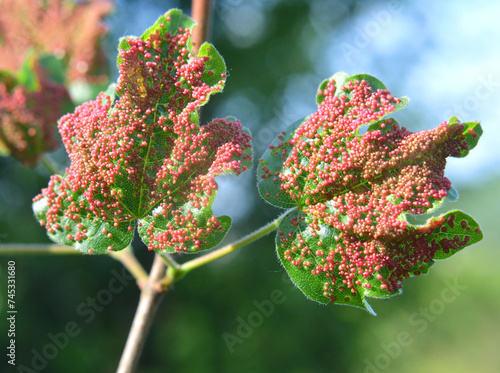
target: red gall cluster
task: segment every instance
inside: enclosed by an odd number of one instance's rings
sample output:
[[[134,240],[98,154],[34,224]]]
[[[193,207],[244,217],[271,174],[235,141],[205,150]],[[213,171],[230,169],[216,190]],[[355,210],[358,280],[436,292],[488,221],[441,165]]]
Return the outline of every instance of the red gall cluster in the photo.
[[[333,302],[337,301],[338,291],[342,293],[342,300],[348,303],[361,294],[376,296],[379,291],[391,293],[403,287],[401,282],[412,275],[419,275],[427,270],[437,251],[441,250],[444,254],[453,253],[468,245],[471,240],[471,234],[481,234],[480,228],[472,228],[466,219],[458,221],[465,233],[455,234],[451,238],[439,237],[440,233],[454,228],[456,216],[452,214],[445,217],[434,219],[426,226],[405,231],[393,239],[382,239],[364,238],[338,231],[330,237],[319,236],[325,228],[320,219],[313,217],[305,230],[300,233],[293,231],[286,235],[284,231],[279,231],[281,246],[284,250],[284,258],[294,265],[309,272],[314,276],[322,275],[325,280],[322,293]],[[297,225],[310,220],[302,216]],[[322,250],[310,250],[314,243]],[[322,239],[329,242],[325,244]],[[314,238],[308,239],[309,235]]]
[[[243,162],[248,163],[252,158],[250,154],[246,154],[245,150],[251,149],[251,137],[243,131],[239,121],[231,121],[223,119],[215,119],[209,124],[198,129],[198,133],[194,133],[175,146],[170,159],[168,159],[158,173],[158,180],[171,179],[171,187],[177,188],[175,197],[167,191],[168,197],[158,205],[153,216],[155,220],[147,227],[147,234],[150,240],[150,249],[162,250],[172,246],[177,251],[198,250],[208,242],[204,241],[205,236],[224,228],[212,214],[208,218],[204,215],[214,199],[217,188],[215,176],[230,172],[238,175],[247,169]],[[175,208],[179,201],[185,201],[189,208],[186,213],[185,206]]]
[[[67,91],[63,86],[54,83],[47,79],[43,70],[35,63],[34,67],[39,86],[37,90],[33,91],[15,83],[7,81],[0,82],[0,153],[12,155],[25,164],[31,166],[36,165],[42,153],[56,148],[58,144],[54,136],[54,132],[57,120],[61,116],[64,102],[69,99]]]
[[[113,9],[113,3],[108,0],[90,0],[86,1],[60,0],[43,1],[35,0],[1,0],[0,5],[0,28],[2,32],[2,41],[0,45],[0,69],[17,70],[24,61],[29,50],[34,51],[39,54],[52,54],[59,58],[68,60],[68,77],[69,81],[82,80],[96,82],[107,82],[106,72],[107,61],[99,40],[107,33],[107,29],[102,20]]]
[[[361,135],[357,132],[360,126],[374,123],[393,110],[401,101],[385,89],[372,90],[367,81],[347,81],[336,96],[336,82],[332,78],[324,91],[318,93],[325,96],[317,111],[304,122],[290,139],[272,148],[271,154],[283,159],[283,170],[275,174],[264,171],[264,177],[273,178],[274,182],[281,185],[279,198],[286,193],[301,207],[304,216],[291,224],[297,226],[306,224],[309,235],[323,249],[312,251],[309,243],[297,230],[287,234],[280,232],[281,245],[285,250],[284,258],[298,267],[310,271],[312,275],[325,275],[324,295],[335,301],[335,289],[357,295],[361,288],[370,289],[374,283],[383,291],[392,292],[401,287],[401,281],[412,274],[418,274],[441,247],[446,252],[465,246],[470,238],[437,241],[428,238],[453,222],[454,216],[435,220],[427,226],[417,229],[408,227],[402,213],[422,214],[447,195],[451,185],[444,173],[447,156],[460,156],[460,151],[468,149],[461,124],[448,125],[445,121],[435,129],[413,133],[399,127],[394,120],[388,119],[378,122],[378,126]],[[327,246],[321,241],[326,227],[335,234]]]
[[[83,217],[92,221],[112,221],[114,225],[131,224],[137,219],[146,218],[149,249],[163,249],[168,247],[185,252],[189,243],[195,249],[201,246],[212,231],[220,229],[219,221],[211,215],[203,221],[197,221],[193,214],[208,207],[217,186],[214,180],[215,175],[227,172],[239,173],[246,170],[242,163],[246,158],[245,151],[251,148],[250,136],[245,133],[239,121],[216,119],[206,126],[199,128],[196,110],[208,100],[208,96],[221,90],[224,83],[225,73],[217,84],[211,86],[202,79],[208,57],[195,57],[188,51],[189,29],[180,28],[175,35],[159,29],[145,40],[132,38],[126,39],[126,47],[120,50],[119,61],[120,77],[116,87],[117,99],[101,93],[96,100],[84,104],[60,120],[59,129],[72,163],[64,179],[54,175],[49,185],[35,200],[46,198],[50,207],[43,222],[47,229],[65,229],[58,224],[62,216],[78,222]],[[155,224],[158,217],[163,224]],[[89,227],[81,226],[81,233]]]

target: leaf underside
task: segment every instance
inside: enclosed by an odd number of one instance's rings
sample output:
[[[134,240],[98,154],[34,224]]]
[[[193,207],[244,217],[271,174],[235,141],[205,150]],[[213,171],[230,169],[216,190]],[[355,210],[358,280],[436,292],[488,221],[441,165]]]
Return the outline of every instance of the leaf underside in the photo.
[[[123,37],[119,44],[118,66],[120,75],[118,83],[99,95],[95,101],[85,103],[59,120],[59,130],[72,164],[63,176],[53,175],[49,184],[34,200],[33,208],[36,216],[46,228],[51,239],[62,244],[70,245],[85,253],[102,253],[124,249],[131,242],[136,223],[140,235],[150,250],[191,253],[211,248],[220,242],[229,228],[231,220],[228,216],[214,217],[211,208],[217,192],[215,176],[227,173],[238,174],[250,168],[252,163],[250,135],[235,118],[215,119],[205,126],[200,126],[197,111],[215,93],[222,91],[226,75],[225,63],[215,48],[207,43],[202,45],[197,55],[193,55],[190,35],[195,22],[178,10],[170,10],[139,38]]]
[[[457,196],[444,174],[447,156],[464,157],[476,145],[483,131],[478,122],[462,123],[455,117],[431,130],[413,133],[386,116],[404,108],[409,103],[407,98],[395,98],[377,78],[364,74],[349,76],[344,73],[339,73],[321,83],[317,94],[318,112],[296,122],[279,134],[259,161],[258,186],[261,196],[271,204],[284,208],[299,207],[281,221],[276,238],[276,246],[278,257],[292,280],[308,298],[321,303],[345,304],[373,312],[365,297],[387,298],[400,293],[403,279],[426,272],[435,260],[445,258],[482,239],[482,232],[473,218],[460,211],[451,211],[439,216],[433,216],[421,225],[413,225],[413,217],[435,211],[448,195]],[[359,133],[362,126],[369,127],[364,135]]]

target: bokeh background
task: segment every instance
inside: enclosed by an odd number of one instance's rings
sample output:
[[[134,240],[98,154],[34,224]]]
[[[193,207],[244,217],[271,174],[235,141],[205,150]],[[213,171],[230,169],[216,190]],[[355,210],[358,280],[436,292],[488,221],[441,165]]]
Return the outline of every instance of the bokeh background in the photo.
[[[485,136],[466,159],[450,159],[447,174],[461,197],[449,207],[469,212],[481,224],[486,238],[447,261],[437,262],[428,275],[406,280],[403,295],[385,301],[371,300],[378,317],[350,307],[322,306],[308,300],[291,285],[275,256],[272,234],[223,259],[192,272],[164,298],[140,363],[139,372],[440,372],[500,372],[500,273],[498,269],[500,162],[498,119],[500,115],[500,29],[498,25],[500,3],[493,1],[434,1],[220,0],[215,2],[212,41],[225,59],[230,73],[224,93],[213,97],[202,113],[205,121],[213,117],[236,116],[253,131],[256,159],[276,135],[288,124],[315,111],[315,93],[320,82],[336,72],[369,73],[381,79],[395,95],[411,97],[410,106],[395,117],[412,131],[431,128],[455,114],[463,121],[481,120]],[[139,291],[131,280],[106,305],[98,304],[90,321],[92,299],[122,270],[120,264],[105,256],[0,256],[1,363],[7,373],[21,371],[6,365],[6,262],[13,259],[17,262],[17,362],[39,372],[113,372],[116,368],[137,304]],[[48,175],[42,167],[31,169],[7,157],[0,160],[0,242],[48,242],[44,231],[32,217],[30,200],[47,184]],[[281,213],[258,197],[254,169],[239,177],[219,177],[220,192],[215,205],[216,214],[230,214],[235,221],[225,243],[247,234]],[[119,1],[107,21],[110,29],[106,44],[114,81],[117,73],[115,62],[117,39],[125,35],[140,35],[161,14],[174,6],[190,13],[190,1]],[[71,323],[81,330],[41,369],[34,369],[32,359]],[[277,291],[282,292],[279,303],[264,315],[256,304],[266,304]],[[137,241],[136,254],[147,267],[153,256]]]

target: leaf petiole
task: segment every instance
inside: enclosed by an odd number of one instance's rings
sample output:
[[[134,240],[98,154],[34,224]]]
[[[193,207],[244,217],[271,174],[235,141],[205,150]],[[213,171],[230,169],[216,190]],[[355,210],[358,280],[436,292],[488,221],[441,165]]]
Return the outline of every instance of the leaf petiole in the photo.
[[[247,245],[268,234],[277,229],[283,218],[287,216],[291,212],[298,208],[296,207],[286,211],[276,219],[267,224],[237,241],[233,243],[211,252],[210,253],[189,261],[180,265],[174,262],[169,264],[165,259],[169,254],[161,255],[163,259],[167,262],[168,267],[167,274],[161,282],[164,289],[170,287],[175,282],[183,277],[192,270],[200,267],[224,256],[237,250],[242,247]]]
[[[132,246],[128,245],[125,249],[117,252],[110,252],[109,255],[114,259],[122,263],[122,264],[132,275],[135,279],[139,287],[141,290],[148,279],[148,273],[144,269],[137,259],[133,253]]]

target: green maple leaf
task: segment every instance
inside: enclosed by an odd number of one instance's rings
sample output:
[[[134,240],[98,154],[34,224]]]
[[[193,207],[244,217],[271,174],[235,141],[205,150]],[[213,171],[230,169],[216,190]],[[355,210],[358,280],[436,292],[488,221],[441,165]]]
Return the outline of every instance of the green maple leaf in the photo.
[[[310,116],[293,124],[275,139],[260,161],[258,188],[261,194],[271,204],[285,208],[295,208],[281,221],[276,239],[278,257],[291,278],[307,297],[321,303],[347,304],[372,311],[365,297],[386,298],[399,293],[405,278],[427,272],[434,260],[446,258],[482,239],[482,232],[474,219],[460,211],[452,211],[440,216],[432,216],[422,225],[411,224],[415,217],[435,210],[453,190],[444,173],[447,156],[464,157],[475,146],[482,132],[479,122],[461,123],[455,117],[431,130],[414,133],[408,131],[393,119],[383,117],[404,108],[409,99],[393,97],[384,85],[374,77],[364,74],[349,76],[339,73],[321,83],[317,97],[318,111]],[[361,136],[359,128],[368,125],[367,132]]]
[[[215,119],[205,126],[199,126],[197,110],[206,103],[211,95],[222,90],[225,82],[226,68],[223,59],[212,45],[206,43],[201,46],[197,55],[193,55],[190,35],[195,22],[178,10],[170,10],[139,38],[123,37],[119,45],[118,64],[120,75],[117,85],[100,94],[95,101],[85,103],[59,121],[59,129],[72,164],[64,176],[54,175],[45,189],[34,200],[34,214],[46,228],[51,239],[59,243],[72,246],[85,253],[104,253],[110,250],[121,250],[131,242],[136,222],[139,233],[150,250],[196,252],[213,247],[224,237],[231,223],[229,216],[214,217],[211,208],[218,189],[214,177],[226,173],[239,174],[251,167],[251,136],[235,118]]]

